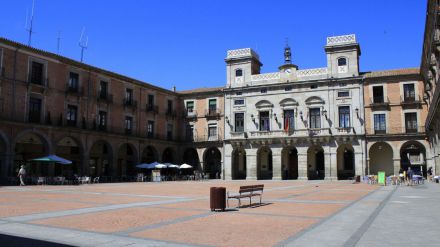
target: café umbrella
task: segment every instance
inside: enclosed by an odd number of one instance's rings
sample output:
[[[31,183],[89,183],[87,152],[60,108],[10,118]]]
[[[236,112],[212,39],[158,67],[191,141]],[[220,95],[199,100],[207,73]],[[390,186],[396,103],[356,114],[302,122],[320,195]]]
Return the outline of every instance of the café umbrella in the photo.
[[[167,168],[179,168],[179,166],[174,164],[168,163],[163,164],[167,166]]]
[[[33,159],[30,161],[43,162],[51,163],[51,162],[65,165],[72,164],[72,161],[65,159],[56,155],[50,155],[42,157]]]
[[[194,168],[192,166],[185,163],[181,165],[180,168],[181,169],[187,169]]]
[[[152,162],[154,163],[143,163],[136,166],[137,168],[150,169],[155,169],[157,165],[161,165],[161,164],[157,162]]]

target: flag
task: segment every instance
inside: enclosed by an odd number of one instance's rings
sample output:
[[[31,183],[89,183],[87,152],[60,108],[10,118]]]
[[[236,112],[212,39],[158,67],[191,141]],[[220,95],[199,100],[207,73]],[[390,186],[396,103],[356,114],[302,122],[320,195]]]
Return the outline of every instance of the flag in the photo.
[[[288,132],[289,128],[289,117],[287,116],[285,116],[284,121],[284,131],[287,132]]]

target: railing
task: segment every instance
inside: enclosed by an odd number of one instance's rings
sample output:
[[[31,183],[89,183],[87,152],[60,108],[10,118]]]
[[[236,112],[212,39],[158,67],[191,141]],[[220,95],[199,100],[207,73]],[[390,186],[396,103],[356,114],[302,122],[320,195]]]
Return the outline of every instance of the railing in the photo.
[[[279,79],[280,77],[280,73],[278,72],[274,72],[276,73],[272,73],[256,74],[251,76],[251,80],[254,81],[271,80]]]
[[[355,133],[355,129],[352,127],[336,127],[337,133],[344,134],[346,134]]]
[[[207,109],[205,112],[205,117],[213,117],[217,118],[220,117],[220,109],[216,108],[217,109]]]
[[[124,106],[133,107],[137,107],[137,101],[136,101],[132,99],[127,99],[127,98],[123,100],[123,104]]]
[[[215,134],[217,135],[211,135],[207,134],[199,135],[195,134],[194,137],[194,142],[199,142],[222,141],[223,139],[220,133]]]
[[[241,132],[230,132],[231,139],[243,139],[248,138],[247,133],[248,132],[244,132],[245,131]]]
[[[98,101],[105,101],[109,103],[112,103],[113,101],[113,95],[111,94],[103,93],[99,93],[98,97]]]
[[[347,35],[337,36],[327,37],[327,46],[334,45],[348,44],[353,43],[357,43],[355,34],[349,34],[351,35]]]
[[[175,116],[176,118],[176,114],[177,115],[175,110],[167,109],[166,114],[166,116],[174,118]]]
[[[421,104],[421,101],[419,96],[417,95],[414,96],[416,97],[401,97],[401,104],[404,105],[417,105]]]
[[[83,88],[77,87],[72,87],[68,85],[66,85],[66,93],[77,94],[77,95],[81,95],[83,90],[81,89]]]
[[[378,96],[370,98],[371,103],[369,104],[374,107],[375,106],[388,106],[389,104],[389,98],[387,97],[381,96]]]
[[[309,128],[309,130],[308,128],[309,136],[326,135],[331,134],[331,132],[330,128]]]
[[[49,78],[45,77],[37,78],[32,78],[32,77],[30,74],[28,77],[28,82],[27,80],[28,85],[38,85],[44,87],[49,87]]]
[[[146,111],[149,112],[155,113],[157,114],[159,110],[158,106],[156,105],[147,104],[146,107]]]
[[[327,75],[328,73],[328,71],[326,67],[322,67],[324,68],[316,68],[310,69],[298,70],[296,75],[298,76],[296,77],[305,77],[312,76]]]
[[[417,126],[409,128],[403,127],[389,127],[384,130],[380,130],[373,129],[373,132],[371,132],[375,135],[407,135],[405,134],[412,135],[416,135],[425,134],[425,126]],[[372,133],[368,133],[368,130],[367,135]]]
[[[244,49],[228,50],[227,53],[227,58],[234,58],[243,57],[252,56],[258,59],[259,59],[258,53],[257,55],[251,48],[242,48]]]
[[[183,112],[183,116],[187,118],[196,118],[197,116],[197,111],[193,110],[187,110]]]

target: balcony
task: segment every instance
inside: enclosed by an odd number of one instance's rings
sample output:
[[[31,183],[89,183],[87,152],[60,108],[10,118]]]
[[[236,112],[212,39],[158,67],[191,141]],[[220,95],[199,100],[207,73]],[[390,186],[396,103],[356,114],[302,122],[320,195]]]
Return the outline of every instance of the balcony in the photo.
[[[81,96],[83,91],[81,88],[77,87],[72,87],[68,85],[66,85],[66,94],[70,94],[74,95]]]
[[[416,108],[420,108],[422,103],[419,96],[417,95],[414,97],[401,97],[401,103],[402,107],[410,108],[412,107]]]
[[[31,86],[36,85],[42,87],[49,87],[49,78],[41,77],[33,77],[30,75],[29,74],[27,82],[28,86]]]
[[[210,135],[206,134],[202,135],[194,135],[194,142],[217,142],[222,141],[222,136],[218,133],[215,135]]]
[[[370,107],[375,108],[389,108],[389,103],[390,105],[389,99],[388,97],[380,96],[375,96],[377,97],[370,98],[371,104],[370,102]]]
[[[352,127],[336,127],[337,133],[340,134],[356,134],[355,129]]]
[[[325,135],[332,134],[330,128],[309,128],[308,131],[308,135],[310,136],[314,136]]]
[[[137,101],[134,100],[129,98],[127,100],[127,98],[123,100],[123,103],[124,107],[129,107],[136,108],[137,106]]]
[[[146,112],[150,112],[154,114],[157,114],[159,110],[157,105],[147,104],[146,107]]]
[[[177,114],[176,115],[176,111],[171,109],[167,109],[166,114],[165,112],[166,117],[175,118]]]
[[[205,117],[208,118],[220,118],[220,109],[216,108],[210,108],[212,109],[207,109],[205,112]]]
[[[193,119],[197,118],[197,112],[195,110],[191,109],[187,109],[187,110],[183,112],[183,116],[185,116],[185,118],[189,119]]]
[[[113,103],[113,96],[112,94],[108,94],[103,92],[100,92],[98,96],[97,100],[101,102],[112,103]]]
[[[399,135],[397,136],[404,135],[425,135],[425,126],[413,126],[411,127],[388,127],[387,129],[383,130],[373,130],[374,135]]]
[[[241,131],[243,132],[230,132],[230,138],[233,139],[243,139],[248,138],[247,132]]]

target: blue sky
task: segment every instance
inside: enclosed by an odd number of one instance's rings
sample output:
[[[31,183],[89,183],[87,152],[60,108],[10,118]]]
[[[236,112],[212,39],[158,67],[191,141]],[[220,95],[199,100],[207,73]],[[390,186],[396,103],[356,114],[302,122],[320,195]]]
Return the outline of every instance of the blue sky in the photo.
[[[292,50],[293,62],[301,68],[326,67],[324,47],[327,36],[355,33],[362,50],[360,65],[362,71],[379,70],[409,67],[418,67],[420,63],[426,8],[426,0],[361,0],[281,1],[277,0],[267,1],[248,0],[236,1],[224,0],[220,1],[196,0],[179,1],[103,0],[58,0],[36,0],[32,46],[49,51],[56,52],[58,31],[61,31],[60,54],[78,60],[80,56],[78,42],[81,31],[85,25],[89,41],[89,46],[85,53],[85,62],[89,64],[109,70],[169,89],[175,84],[179,90],[208,86],[224,86],[226,77],[224,59],[228,49],[251,47],[257,51],[263,64],[262,73],[277,71],[278,66],[283,63],[283,48],[287,37]],[[27,34],[25,28],[26,10],[31,8],[32,0],[3,1],[0,19],[0,36],[20,42],[27,43]]]

